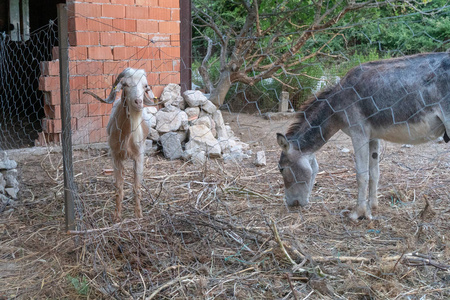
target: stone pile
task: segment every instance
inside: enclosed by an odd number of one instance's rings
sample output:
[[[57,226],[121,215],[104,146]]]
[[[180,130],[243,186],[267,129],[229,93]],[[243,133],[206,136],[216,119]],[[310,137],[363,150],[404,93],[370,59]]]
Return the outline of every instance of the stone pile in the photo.
[[[17,179],[18,174],[16,161],[9,159],[6,152],[0,150],[0,213],[6,209],[6,206],[13,206],[17,197],[19,190],[19,183]]]
[[[158,110],[154,107],[148,107],[144,109],[144,120],[149,125],[150,131],[148,138],[154,142],[159,143],[162,147],[165,157],[172,160],[181,158],[195,162],[204,163],[208,157],[213,158],[221,157],[225,160],[236,160],[240,161],[244,158],[249,158],[251,153],[248,149],[248,145],[240,141],[234,134],[229,126],[225,124],[221,111],[201,92],[190,90],[185,92],[181,95],[180,90],[180,86],[175,84],[169,84],[164,90],[160,98],[160,102],[165,106]]]

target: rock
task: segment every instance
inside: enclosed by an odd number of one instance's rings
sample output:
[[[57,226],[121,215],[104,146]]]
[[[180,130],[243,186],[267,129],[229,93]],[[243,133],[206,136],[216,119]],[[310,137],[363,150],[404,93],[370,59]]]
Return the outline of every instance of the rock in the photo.
[[[19,183],[17,180],[17,173],[18,173],[16,169],[11,169],[13,170],[10,170],[2,172],[5,180],[6,182],[5,188],[17,188],[19,187]]]
[[[217,111],[217,108],[211,101],[207,100],[208,101],[204,104],[200,105],[200,108],[204,111],[210,114],[212,114]]]
[[[155,148],[153,146],[153,141],[150,139],[146,139],[145,142],[145,153],[148,154],[153,154],[151,153],[155,152]]]
[[[155,142],[158,142],[160,140],[160,136],[157,130],[153,128],[150,128],[149,134],[148,134],[147,138]]]
[[[213,129],[213,121],[210,116],[206,115],[207,116],[203,116],[192,122],[190,123],[193,125],[203,125],[209,128],[209,129]]]
[[[147,113],[154,115],[158,112],[158,109],[155,107],[153,106],[149,106],[151,107],[145,107],[145,108],[147,111]]]
[[[202,92],[198,91],[188,90],[183,93],[183,97],[189,107],[198,107],[204,105],[209,101]]]
[[[163,152],[166,158],[170,159],[171,160],[177,159],[182,157],[183,151],[178,135],[174,132],[170,132],[161,136],[161,143],[163,148]]]
[[[200,108],[198,107],[189,107],[185,109],[186,114],[188,115],[188,119],[189,121],[193,121],[199,117],[200,112]]]
[[[212,115],[213,119],[215,123],[215,127],[217,132],[217,137],[220,138],[225,139],[229,138],[227,129],[226,128],[221,111],[220,110],[216,110]]]
[[[188,137],[188,131],[178,131],[174,132],[176,133],[181,143],[184,144],[186,141],[187,143]]]
[[[156,110],[154,115],[150,107],[145,107],[143,110],[143,118],[144,122],[148,125],[149,128],[155,128],[156,126],[156,119],[155,115],[157,111]]]
[[[206,163],[208,158],[207,157],[205,151],[197,151],[194,149],[189,149],[191,150],[186,150],[183,155],[183,159],[187,161],[191,161],[193,164],[197,164],[202,165]]]
[[[183,110],[185,109],[185,102],[182,96],[181,95],[181,87],[177,84],[175,84],[171,83],[166,86],[163,91],[161,95],[160,100],[162,102],[164,102],[164,106],[166,107],[170,105],[177,107]]]
[[[5,181],[4,177],[2,173],[0,173],[0,193],[4,193],[4,190],[6,186],[6,179]]]
[[[188,119],[187,114],[183,111],[177,108],[173,107],[167,107],[164,109],[160,109],[156,114],[156,129],[160,134],[180,130],[186,130],[188,126]]]
[[[190,127],[189,128],[189,140],[186,144],[186,150],[201,151],[205,151],[208,156],[213,157],[221,157],[221,148],[219,143],[217,139],[215,139],[210,129],[204,125],[195,125]]]
[[[254,163],[257,166],[266,166],[266,159],[265,152],[263,151],[259,151],[256,153],[256,157]]]
[[[5,190],[6,194],[8,194],[11,198],[16,199],[17,199],[17,194],[19,191],[19,189],[17,188],[6,188]]]
[[[350,149],[346,148],[342,148],[341,151],[343,153],[349,153],[350,151]]]
[[[7,170],[14,169],[18,166],[17,165],[16,161],[12,160],[11,160],[7,157],[7,153],[4,151],[0,151],[0,170]]]

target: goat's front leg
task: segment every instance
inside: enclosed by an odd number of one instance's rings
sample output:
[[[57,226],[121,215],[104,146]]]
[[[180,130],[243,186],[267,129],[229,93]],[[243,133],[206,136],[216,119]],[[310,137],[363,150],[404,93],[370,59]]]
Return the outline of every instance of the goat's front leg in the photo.
[[[348,217],[353,220],[361,219],[365,218],[370,220],[372,217],[370,208],[368,207],[367,194],[369,179],[369,142],[364,135],[357,134],[356,136],[352,134],[352,141],[355,152],[356,178],[357,176],[358,194],[357,205]]]
[[[372,211],[378,208],[378,202],[377,193],[379,178],[379,139],[375,139],[370,141],[369,146],[370,150],[369,165],[369,205]]]
[[[124,182],[124,178],[123,169],[124,171],[123,161],[119,159],[113,159],[114,161],[114,175],[115,179],[116,195],[116,205],[114,219],[115,222],[119,222],[121,219],[122,209],[122,205],[124,194],[123,188]]]
[[[142,196],[140,187],[141,187],[142,180],[143,176],[143,163],[144,157],[143,153],[140,153],[136,159],[134,161],[134,184],[133,188],[134,190],[135,210],[135,214],[137,218],[142,218],[143,216],[141,204],[141,200]]]

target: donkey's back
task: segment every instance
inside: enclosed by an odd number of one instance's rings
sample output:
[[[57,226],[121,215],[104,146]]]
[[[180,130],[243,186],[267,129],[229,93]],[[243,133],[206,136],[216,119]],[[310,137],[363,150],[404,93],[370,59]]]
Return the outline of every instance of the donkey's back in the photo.
[[[319,98],[327,99],[334,111],[338,112],[342,121],[347,127],[362,126],[370,138],[384,139],[393,142],[418,144],[443,136],[448,142],[448,136],[445,132],[450,133],[450,85],[449,81],[450,61],[450,53],[428,53],[362,64],[352,69],[338,85],[320,95]]]

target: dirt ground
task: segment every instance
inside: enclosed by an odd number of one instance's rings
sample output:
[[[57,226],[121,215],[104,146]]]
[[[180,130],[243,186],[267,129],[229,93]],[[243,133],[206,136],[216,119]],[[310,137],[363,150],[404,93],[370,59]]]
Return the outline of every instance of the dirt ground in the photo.
[[[348,137],[339,132],[317,154],[320,169],[309,206],[305,208],[287,208],[283,201],[283,181],[277,169],[277,163],[280,153],[274,134],[286,131],[293,118],[267,120],[257,115],[224,113],[224,117],[239,138],[250,145],[253,157],[239,161],[211,160],[201,167],[182,160],[168,161],[159,154],[147,157],[145,162],[143,219],[134,219],[130,183],[126,186],[123,223],[112,223],[114,191],[112,177],[101,171],[111,168],[111,162],[106,149],[92,147],[82,150],[74,150],[74,171],[76,186],[77,231],[66,232],[64,222],[62,158],[58,148],[11,151],[9,156],[18,162],[22,188],[19,201],[13,206],[0,207],[0,299],[84,298],[123,299],[406,299],[444,299],[450,297],[449,168],[449,144],[434,142],[413,147],[382,142],[380,165],[379,207],[373,220],[352,222],[345,217],[345,212],[356,204],[356,185],[352,148]],[[258,167],[253,165],[254,153],[264,149],[268,166]],[[127,181],[131,182],[131,163],[128,163]]]

